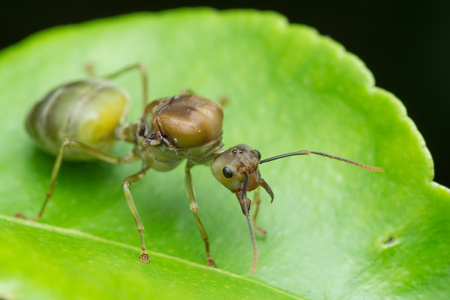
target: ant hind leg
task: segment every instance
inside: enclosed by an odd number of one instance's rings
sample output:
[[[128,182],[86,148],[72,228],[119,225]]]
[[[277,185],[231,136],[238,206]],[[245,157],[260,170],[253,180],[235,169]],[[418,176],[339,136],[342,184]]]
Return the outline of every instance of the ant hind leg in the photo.
[[[130,162],[136,160],[136,157],[132,153],[123,157],[119,157],[97,149],[91,147],[83,143],[67,138],[66,138],[59,150],[54,164],[52,172],[49,186],[47,190],[46,197],[38,215],[30,220],[37,221],[41,218],[50,199],[53,195],[57,181],[58,176],[64,155],[64,151],[68,148],[76,148],[100,160],[115,164],[125,163]],[[27,219],[23,214],[19,212],[15,216],[23,219]]]

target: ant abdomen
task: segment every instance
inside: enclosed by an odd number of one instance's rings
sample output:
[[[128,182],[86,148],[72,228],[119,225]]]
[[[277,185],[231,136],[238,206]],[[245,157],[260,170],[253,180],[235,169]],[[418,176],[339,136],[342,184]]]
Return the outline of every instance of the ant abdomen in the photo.
[[[114,144],[114,129],[123,122],[128,112],[129,100],[128,93],[124,90],[108,81],[96,78],[91,78],[70,83],[56,88],[40,100],[29,112],[26,122],[26,129],[39,147],[50,154],[57,155],[60,148],[66,138],[71,138],[99,150],[106,151]],[[64,151],[64,159],[75,160],[93,160],[92,156],[76,149]]]

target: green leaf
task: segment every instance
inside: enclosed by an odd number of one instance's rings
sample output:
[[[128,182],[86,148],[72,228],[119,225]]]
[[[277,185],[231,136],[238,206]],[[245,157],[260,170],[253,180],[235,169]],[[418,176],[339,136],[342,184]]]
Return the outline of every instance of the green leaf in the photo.
[[[2,230],[0,236],[2,241],[11,246],[3,250],[0,259],[1,266],[10,266],[0,271],[1,280],[0,285],[2,299],[48,299],[55,298],[66,299],[70,298],[119,299],[203,298],[207,299],[214,295],[220,298],[237,298],[244,293],[250,298],[294,298],[288,294],[262,283],[247,278],[157,253],[152,253],[155,263],[150,267],[138,260],[131,259],[138,249],[122,244],[101,239],[94,236],[67,229],[62,230],[52,226],[40,225],[31,226],[10,218],[1,218],[0,223]]]
[[[450,294],[450,191],[433,182],[433,164],[422,137],[396,97],[376,87],[372,76],[362,63],[340,45],[305,26],[288,24],[279,14],[246,10],[219,12],[209,9],[182,9],[155,14],[141,13],[45,30],[0,53],[0,85],[2,130],[0,208],[0,299],[199,298],[239,298],[374,299],[400,298],[444,299]],[[384,173],[369,172],[351,165],[315,156],[293,157],[261,165],[261,174],[275,192],[274,203],[264,194],[258,221],[269,232],[266,238],[258,237],[259,263],[255,274],[250,274],[252,250],[247,226],[235,196],[222,187],[205,167],[196,167],[192,171],[201,217],[210,237],[212,255],[220,269],[205,268],[204,246],[189,207],[183,184],[183,165],[168,173],[149,172],[145,178],[130,188],[146,228],[145,236],[152,260],[150,264],[139,262],[139,239],[133,219],[127,207],[121,184],[124,178],[140,169],[139,163],[118,166],[100,162],[63,164],[55,193],[39,224],[10,217],[19,211],[30,217],[38,213],[46,192],[54,159],[40,152],[25,133],[23,121],[32,104],[54,87],[87,76],[84,67],[91,62],[99,74],[107,74],[136,63],[148,65],[151,99],[177,94],[185,86],[215,101],[226,95],[230,100],[224,108],[224,142],[227,148],[243,142],[261,151],[263,158],[303,149],[321,151],[384,168]],[[131,72],[113,80],[129,91],[134,101],[129,120],[134,122],[139,116],[141,88],[137,72]],[[130,145],[119,143],[113,152],[123,154],[130,150]]]

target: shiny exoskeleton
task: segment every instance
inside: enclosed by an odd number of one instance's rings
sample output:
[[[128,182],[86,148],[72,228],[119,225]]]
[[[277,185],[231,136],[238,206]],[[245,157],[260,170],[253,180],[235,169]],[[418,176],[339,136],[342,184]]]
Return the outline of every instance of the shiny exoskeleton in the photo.
[[[144,240],[144,227],[128,186],[142,179],[148,170],[170,171],[186,159],[185,176],[185,185],[191,209],[205,244],[208,266],[216,266],[209,249],[209,239],[198,213],[198,207],[193,188],[190,170],[195,165],[211,165],[211,171],[217,180],[236,195],[249,226],[254,252],[251,272],[255,271],[257,260],[256,244],[252,227],[265,235],[266,231],[256,225],[256,218],[260,201],[258,192],[254,199],[255,211],[253,215],[253,227],[250,221],[249,214],[251,203],[247,196],[248,191],[258,191],[258,187],[264,188],[273,199],[274,195],[268,184],[262,179],[258,168],[260,164],[288,156],[316,154],[351,163],[372,171],[382,171],[382,169],[368,166],[342,158],[323,153],[306,150],[285,154],[262,160],[259,152],[243,144],[222,151],[222,132],[223,112],[220,105],[208,99],[189,93],[159,99],[147,104],[147,80],[145,68],[141,65],[134,65],[107,76],[103,79],[97,78],[86,79],[63,85],[52,91],[35,105],[29,113],[26,123],[27,130],[36,143],[44,150],[56,156],[56,159],[45,201],[38,215],[33,220],[40,219],[48,201],[53,194],[59,170],[63,159],[78,160],[98,159],[112,163],[127,163],[139,160],[143,163],[140,171],[125,178],[122,183],[127,202],[135,220],[141,240],[141,261],[149,261]],[[134,123],[124,123],[130,102],[128,93],[108,80],[132,69],[138,69],[141,75],[143,90],[143,115]],[[106,152],[118,139],[134,144],[132,151],[121,157]],[[19,213],[18,217],[25,217]]]

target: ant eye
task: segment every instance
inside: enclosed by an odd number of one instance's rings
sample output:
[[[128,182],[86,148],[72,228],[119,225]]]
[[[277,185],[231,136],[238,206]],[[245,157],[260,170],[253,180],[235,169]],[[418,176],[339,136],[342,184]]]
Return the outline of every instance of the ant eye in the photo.
[[[233,173],[229,167],[224,167],[223,170],[223,174],[226,178],[230,178],[233,177]]]
[[[257,154],[258,160],[261,160],[261,155],[259,151],[257,150],[255,150],[253,151]]]

